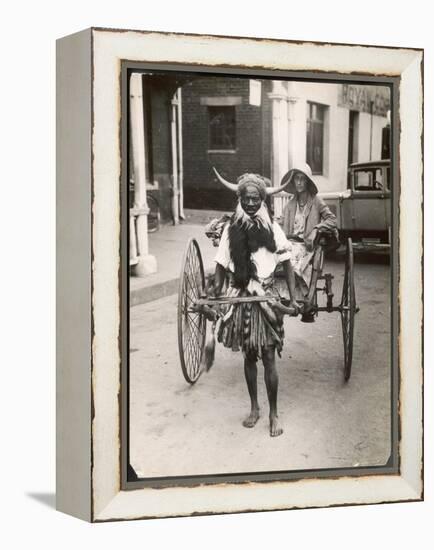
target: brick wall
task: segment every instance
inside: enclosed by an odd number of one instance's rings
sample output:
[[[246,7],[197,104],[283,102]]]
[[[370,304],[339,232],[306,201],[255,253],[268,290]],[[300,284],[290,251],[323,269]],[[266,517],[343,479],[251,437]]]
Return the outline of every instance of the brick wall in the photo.
[[[229,209],[233,207],[236,200],[234,195],[219,184],[212,172],[212,165],[228,180],[235,181],[238,176],[247,171],[269,175],[270,169],[270,151],[269,135],[271,119],[267,97],[264,101],[265,89],[262,90],[263,107],[249,105],[249,79],[222,77],[208,77],[185,84],[182,90],[183,108],[184,195],[186,208],[217,209]],[[201,104],[200,99],[207,97],[226,97],[229,96],[241,97],[241,104],[235,106],[236,118],[236,152],[213,153],[209,151],[208,106]]]

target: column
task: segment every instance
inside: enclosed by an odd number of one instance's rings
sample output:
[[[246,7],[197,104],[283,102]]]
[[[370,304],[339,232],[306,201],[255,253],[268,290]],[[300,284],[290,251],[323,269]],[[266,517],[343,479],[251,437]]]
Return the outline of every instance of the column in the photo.
[[[298,101],[296,86],[296,82],[288,82],[288,99],[287,97],[288,105],[288,140],[289,144],[288,151],[288,161],[289,169],[293,168],[294,166],[298,164],[298,157],[296,149],[299,146],[297,140],[297,133],[299,141],[302,135],[303,135],[297,127],[297,118],[296,105]]]
[[[145,159],[146,155],[144,125],[145,123],[143,105],[143,84],[142,75],[138,73],[132,73],[130,80],[130,103],[132,152],[134,171],[134,201],[133,212],[136,217],[137,257],[138,261],[133,268],[133,273],[137,276],[142,277],[157,271],[157,263],[155,257],[149,254],[148,235],[148,224],[147,219],[149,211],[146,194],[146,183],[147,179]],[[130,236],[130,238],[134,238],[134,235]]]
[[[288,113],[287,90],[284,82],[280,81],[272,81],[272,91],[268,96],[272,103],[272,157],[271,178],[274,186],[279,186],[283,175],[289,170],[288,159],[289,139],[288,132]],[[282,216],[282,202],[277,196],[274,201],[274,206],[275,216],[278,218]]]
[[[288,170],[288,152],[289,146],[288,137],[288,115],[287,90],[283,81],[273,81],[272,86],[272,92],[268,95],[272,102],[272,180],[274,186],[278,186],[283,176]]]

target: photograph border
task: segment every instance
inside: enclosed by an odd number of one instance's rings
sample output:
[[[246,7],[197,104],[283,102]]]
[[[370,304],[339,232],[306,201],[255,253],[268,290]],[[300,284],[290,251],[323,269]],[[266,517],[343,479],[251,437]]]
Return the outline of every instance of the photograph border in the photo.
[[[398,157],[399,79],[394,77],[344,75],[330,72],[326,74],[313,72],[301,71],[293,72],[289,71],[263,70],[250,71],[249,69],[163,64],[121,60],[121,138],[120,142],[121,166],[121,256],[122,260],[121,273],[121,330],[120,339],[122,348],[121,359],[121,486],[123,490],[132,490],[147,487],[158,488],[176,486],[190,487],[201,484],[242,483],[253,481],[262,482],[332,477],[395,474],[399,472],[398,434],[399,428],[398,393],[399,383],[399,361],[398,338],[399,310],[397,273],[399,268],[399,254],[397,237],[399,230],[399,220],[398,211],[400,190]],[[165,73],[202,75],[206,77],[269,79],[275,79],[322,84],[331,83],[349,83],[365,85],[387,86],[390,90],[392,120],[391,173],[392,187],[391,198],[392,240],[390,250],[390,287],[391,305],[390,316],[391,338],[390,371],[391,391],[390,428],[391,454],[386,464],[377,466],[341,467],[295,470],[283,470],[264,472],[241,472],[237,473],[199,474],[142,478],[134,481],[128,480],[129,454],[129,361],[130,357],[129,346],[130,329],[129,320],[130,296],[128,256],[129,237],[128,184],[128,129],[129,125],[128,112],[128,76],[131,71],[146,74],[160,72]]]
[[[61,294],[58,310],[58,338],[64,347],[73,346],[73,337],[67,335],[72,323],[63,319],[64,310],[85,288],[87,297],[76,306],[83,319],[79,330],[89,337],[75,356],[62,362],[62,348],[58,354],[58,391],[57,464],[58,509],[95,522],[131,519],[229,513],[423,500],[423,366],[422,362],[423,296],[423,212],[423,50],[400,48],[149,32],[93,28],[60,40],[57,45],[58,135],[58,190],[74,215],[87,205],[90,225],[86,227],[85,240],[90,248],[80,251],[74,264],[89,268],[88,276],[79,280],[69,296]],[[188,487],[174,486],[157,489],[151,487],[122,491],[120,424],[121,304],[120,189],[122,160],[120,153],[121,123],[121,68],[123,60],[176,65],[192,65],[224,70],[245,68],[256,75],[261,70],[321,73],[365,77],[399,77],[399,164],[401,188],[399,207],[400,217],[399,238],[399,300],[401,316],[399,330],[400,369],[399,402],[400,421],[399,432],[400,469],[396,475],[374,475],[261,482],[204,484]],[[67,206],[62,205],[58,215],[58,239],[62,245],[68,238],[68,218],[61,223],[59,218]],[[68,122],[67,109],[73,109],[78,118]],[[80,184],[69,189],[80,175]],[[75,236],[74,244],[84,243]],[[76,78],[71,85],[71,72]]]

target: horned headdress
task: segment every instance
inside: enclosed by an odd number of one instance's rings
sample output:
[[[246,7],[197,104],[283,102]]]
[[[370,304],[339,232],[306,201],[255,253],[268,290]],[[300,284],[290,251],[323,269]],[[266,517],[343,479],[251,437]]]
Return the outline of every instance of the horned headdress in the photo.
[[[249,173],[244,174],[238,178],[237,183],[232,183],[223,178],[213,166],[213,169],[219,181],[226,187],[237,194],[239,196],[246,186],[247,184],[256,186],[263,200],[267,197],[280,192],[285,189],[287,182],[283,185],[276,187],[271,187],[271,181],[267,178],[257,174]]]

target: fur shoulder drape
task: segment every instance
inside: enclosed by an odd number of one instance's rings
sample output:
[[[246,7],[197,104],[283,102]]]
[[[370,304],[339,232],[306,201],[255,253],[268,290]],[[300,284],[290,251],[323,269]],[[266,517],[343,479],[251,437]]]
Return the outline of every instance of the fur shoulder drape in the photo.
[[[251,218],[242,210],[240,204],[232,217],[228,230],[229,245],[231,258],[234,266],[234,283],[237,288],[245,289],[251,279],[257,279],[257,272],[256,265],[250,256],[260,248],[264,247],[272,253],[276,252],[277,247],[275,242],[271,219],[266,209],[265,205],[262,205],[255,217]]]

